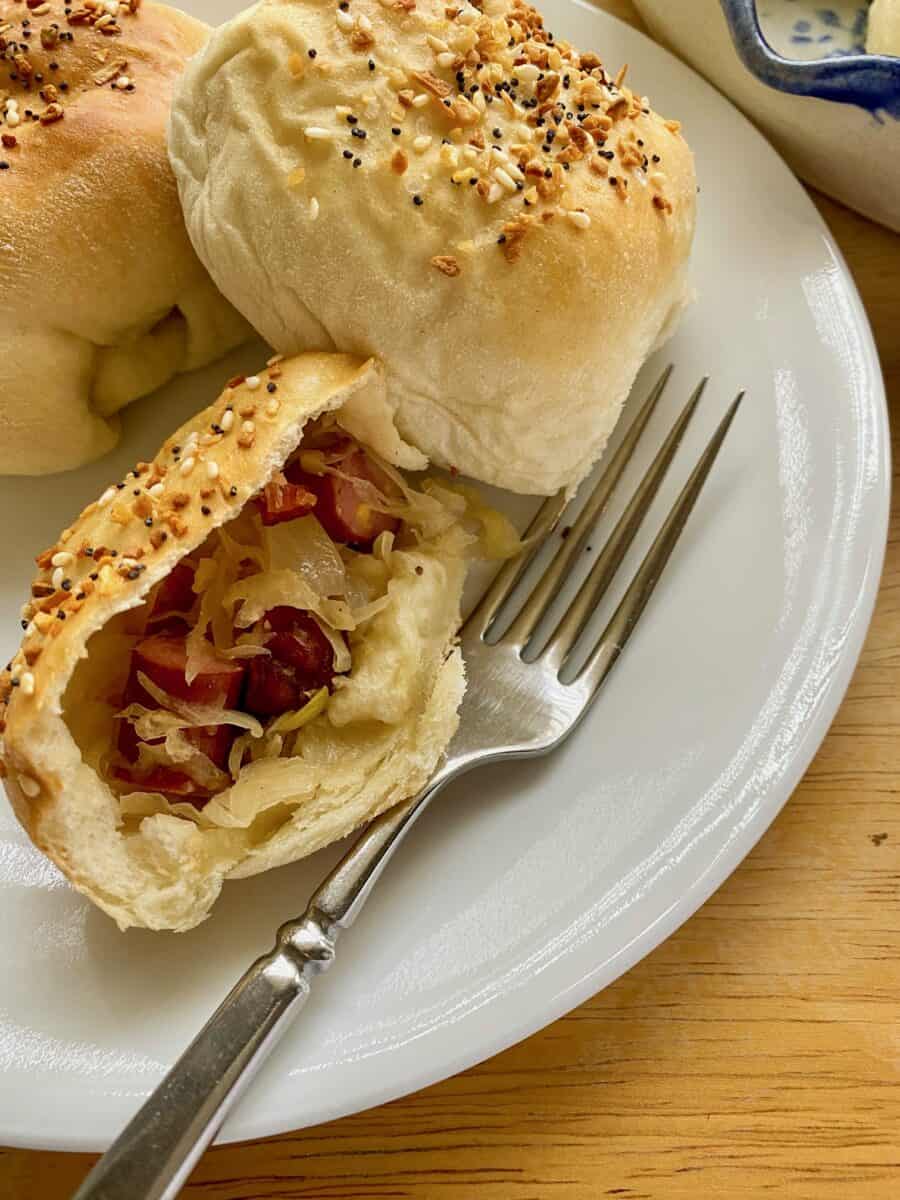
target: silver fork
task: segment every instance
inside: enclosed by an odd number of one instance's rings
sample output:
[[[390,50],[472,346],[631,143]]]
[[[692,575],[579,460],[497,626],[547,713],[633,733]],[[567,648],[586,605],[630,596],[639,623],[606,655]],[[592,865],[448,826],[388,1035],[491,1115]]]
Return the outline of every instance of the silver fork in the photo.
[[[732,403],[694,469],[609,622],[579,670],[569,669],[582,632],[615,574],[657,492],[704,390],[706,379],[695,390],[615,526],[589,574],[544,645],[534,635],[569,574],[571,566],[606,507],[672,373],[669,366],[655,385],[555,556],[505,630],[493,637],[532,558],[557,526],[566,506],[562,493],[545,501],[528,530],[525,553],[503,567],[463,627],[461,638],[469,679],[458,730],[439,769],[421,793],[377,819],[315,892],[303,917],[281,926],[274,949],[252,965],[84,1182],[72,1200],[173,1200],[240,1095],[306,1001],[313,977],[332,966],[338,934],[356,920],[371,890],[413,823],[444,785],[482,762],[547,754],[569,736],[583,718],[634,629],[671,554],[720,449],[744,393]]]

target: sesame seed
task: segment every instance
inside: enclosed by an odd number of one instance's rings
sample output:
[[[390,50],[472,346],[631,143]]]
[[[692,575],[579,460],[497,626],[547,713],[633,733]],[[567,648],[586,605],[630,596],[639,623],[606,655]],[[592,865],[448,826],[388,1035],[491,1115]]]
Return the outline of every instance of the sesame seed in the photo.
[[[395,136],[400,136],[401,132],[400,128],[395,126],[391,128],[391,133]]]
[[[574,210],[567,213],[568,220],[575,226],[581,229],[585,229],[589,227],[591,223],[589,215],[585,212],[581,210]]]
[[[201,506],[201,511],[202,515],[207,516],[211,515],[211,509],[205,504]]]
[[[267,391],[271,394],[277,392],[277,384],[273,382],[269,382],[267,385]]]
[[[225,410],[220,421],[220,426],[224,433],[228,432],[232,429],[234,421],[234,414],[233,409],[229,408]]]
[[[246,420],[242,423],[241,432],[244,434],[249,435],[255,432],[255,423],[251,420]]]
[[[261,385],[261,377],[253,375],[246,378],[245,382],[246,386],[249,391],[257,391]]]
[[[265,411],[267,416],[275,416],[278,412],[280,408],[280,401],[275,398],[268,400]]]
[[[309,203],[309,215],[311,220],[315,221],[318,217],[320,209],[318,198],[312,197]]]
[[[309,126],[304,129],[304,134],[308,140],[331,141],[333,136],[331,131],[324,127],[316,126]]]
[[[516,184],[508,172],[503,167],[499,167],[494,170],[493,174],[496,181],[504,188],[508,191],[512,192],[516,192]]]
[[[422,206],[424,202],[421,196],[417,194],[412,197],[414,205],[418,206]]]
[[[52,574],[51,579],[51,583],[54,589],[58,590],[61,588],[64,577],[64,572],[62,567],[57,567]]]
[[[98,505],[104,506],[110,503],[115,496],[117,490],[113,487],[108,487],[101,496],[98,501]]]
[[[310,59],[315,59],[317,56],[317,52],[314,48],[310,48],[307,53]]]
[[[456,56],[452,52],[446,51],[437,55],[437,64],[443,69],[448,69],[452,66]]]
[[[75,556],[71,553],[67,551],[60,551],[53,555],[50,563],[55,567],[63,567],[68,565],[75,560]]]
[[[412,144],[415,152],[420,154],[425,152],[430,146],[432,144],[433,138],[427,135],[422,135],[415,138]]]
[[[207,474],[210,479],[217,479],[220,471],[218,463],[211,461],[207,461],[206,466]]]
[[[371,33],[373,30],[372,21],[364,14],[359,16],[357,23],[360,30],[367,33]]]
[[[421,93],[413,97],[412,103],[413,107],[421,108],[427,105],[429,101],[429,97],[427,93]]]
[[[229,495],[233,498],[238,496],[238,490],[236,486],[232,485],[229,490]]]
[[[186,477],[192,472],[196,463],[196,459],[192,456],[188,456],[181,464],[179,470],[181,476]]]
[[[345,32],[350,32],[354,27],[354,18],[346,11],[339,10],[336,14],[336,22],[339,28]]]

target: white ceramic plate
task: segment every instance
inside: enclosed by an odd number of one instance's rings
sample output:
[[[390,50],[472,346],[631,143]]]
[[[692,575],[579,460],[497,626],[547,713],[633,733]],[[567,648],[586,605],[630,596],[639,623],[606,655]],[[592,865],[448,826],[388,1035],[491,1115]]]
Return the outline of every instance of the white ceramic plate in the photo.
[[[657,437],[700,374],[712,374],[710,390],[642,539],[643,546],[727,401],[743,386],[749,397],[661,587],[619,668],[581,731],[550,760],[481,772],[448,791],[416,828],[301,1018],[225,1129],[226,1139],[258,1137],[360,1110],[425,1086],[487,1057],[544,1026],[616,978],[681,924],[744,857],[793,790],[835,713],[858,654],[874,602],[885,541],[889,477],[884,394],[870,332],[848,272],[809,200],[776,155],[726,101],[691,72],[635,32],[570,0],[547,0],[552,29],[618,64],[627,60],[660,109],[682,117],[698,156],[702,195],[694,273],[700,298],[668,352],[678,365],[674,383],[652,427]],[[103,1148],[160,1078],[248,962],[270,946],[276,925],[297,912],[338,851],[230,887],[206,926],[182,936],[123,934],[75,893],[27,841],[4,803],[0,809],[0,1142],[79,1150]],[[31,557],[90,498],[156,445],[189,411],[213,398],[223,377],[260,359],[253,349],[128,411],[121,450],[100,465],[58,479],[1,481],[3,653],[11,651]]]

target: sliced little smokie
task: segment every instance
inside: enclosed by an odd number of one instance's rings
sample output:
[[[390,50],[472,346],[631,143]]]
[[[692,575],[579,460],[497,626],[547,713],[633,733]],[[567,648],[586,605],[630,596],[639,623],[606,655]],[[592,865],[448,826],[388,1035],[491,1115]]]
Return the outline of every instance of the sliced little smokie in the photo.
[[[143,686],[140,673],[159,689],[182,701],[222,709],[234,707],[239,702],[246,668],[243,663],[219,659],[212,647],[201,653],[198,673],[189,685],[186,678],[187,660],[186,638],[167,634],[157,634],[142,640],[134,649],[123,701],[124,705],[137,704],[149,709],[160,709],[160,702]],[[186,740],[222,770],[227,765],[228,755],[239,730],[227,724],[219,723],[207,726],[185,728],[182,732]],[[120,752],[129,763],[138,763],[141,741],[133,723],[129,718],[120,718],[117,746]],[[150,777],[169,768],[155,767],[147,774],[127,769],[119,775],[151,791]],[[186,783],[177,778],[177,794],[185,794],[188,789]],[[168,793],[173,789],[157,784],[152,787]],[[184,773],[173,769],[170,775],[181,777]],[[159,744],[165,739],[151,739],[148,744]],[[199,793],[202,789],[194,785],[193,789]]]
[[[326,532],[337,542],[349,545],[357,549],[370,549],[378,536],[385,531],[396,532],[400,525],[399,519],[384,512],[372,504],[379,496],[389,502],[399,502],[403,499],[401,491],[387,473],[361,447],[355,447],[322,475],[305,472],[300,459],[285,467],[285,478],[314,494],[316,498],[314,513]]]
[[[194,656],[197,674],[189,684],[186,677],[188,652],[186,637],[160,633],[144,639],[135,646],[132,655],[131,672],[126,689],[126,703],[136,702],[154,707],[158,706],[138,678],[141,672],[157,687],[177,699],[192,704],[233,709],[239,702],[245,670],[245,663],[220,658],[211,645],[207,647],[201,646]]]
[[[178,631],[186,626],[184,618],[178,614],[188,614],[194,606],[196,595],[193,589],[195,577],[195,568],[187,562],[177,564],[167,576],[157,586],[147,624],[148,632],[159,633],[169,630]]]
[[[264,644],[268,654],[250,659],[247,670],[247,684],[244,703],[247,711],[261,718],[274,717],[303,707],[312,692],[331,685],[335,674],[333,649],[328,639],[313,618],[303,611],[280,605],[266,613],[262,623],[263,629],[273,631]]]
[[[317,502],[316,494],[304,486],[289,482],[280,471],[265,487],[261,496],[257,502],[263,524],[269,527],[301,517],[313,510]]]

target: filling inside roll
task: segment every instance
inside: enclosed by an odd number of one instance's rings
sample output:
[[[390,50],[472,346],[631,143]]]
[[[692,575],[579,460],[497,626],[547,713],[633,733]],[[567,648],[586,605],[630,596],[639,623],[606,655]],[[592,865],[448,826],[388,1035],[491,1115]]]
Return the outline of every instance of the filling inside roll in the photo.
[[[327,414],[306,425],[300,447],[236,517],[215,531],[152,589],[141,607],[116,616],[93,639],[66,692],[64,716],[85,757],[118,796],[124,825],[133,828],[153,813],[169,813],[205,826],[247,827],[280,798],[253,787],[253,766],[264,760],[290,758],[320,767],[353,739],[370,740],[374,728],[404,721],[419,701],[413,686],[421,642],[416,624],[428,626],[427,609],[447,581],[440,578],[446,560],[464,557],[497,514],[472,515],[472,505],[452,486],[430,478],[412,487],[401,474],[341,428],[338,414]],[[493,553],[509,552],[495,538],[508,536],[502,521],[494,530]]]

